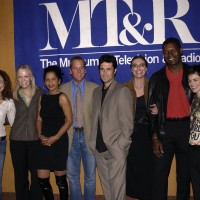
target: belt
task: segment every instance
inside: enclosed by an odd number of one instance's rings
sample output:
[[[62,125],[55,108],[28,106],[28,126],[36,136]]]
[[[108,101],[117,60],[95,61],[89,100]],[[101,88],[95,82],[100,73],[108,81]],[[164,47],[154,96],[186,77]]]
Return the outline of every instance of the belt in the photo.
[[[84,131],[84,127],[75,127],[73,128],[74,132],[80,132]]]
[[[6,139],[6,136],[2,136],[1,138],[0,136],[0,140],[3,141]]]
[[[190,120],[190,117],[188,115],[187,117],[179,118],[167,118],[167,121],[185,121]]]

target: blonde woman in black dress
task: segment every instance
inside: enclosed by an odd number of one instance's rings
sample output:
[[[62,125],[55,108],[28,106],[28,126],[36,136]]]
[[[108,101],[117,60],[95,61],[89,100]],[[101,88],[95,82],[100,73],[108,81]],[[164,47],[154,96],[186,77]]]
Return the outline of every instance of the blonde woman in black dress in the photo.
[[[50,66],[44,70],[44,77],[45,85],[48,90],[48,94],[45,94],[40,98],[39,105],[37,123],[37,128],[40,140],[40,142],[38,145],[38,178],[43,195],[46,200],[54,200],[53,193],[49,180],[50,172],[53,171],[55,175],[56,179],[56,183],[59,189],[60,196],[60,200],[68,200],[68,189],[66,177],[66,165],[68,153],[68,138],[67,131],[72,123],[72,111],[70,103],[68,97],[64,93],[60,92],[58,88],[62,80],[62,75],[60,67],[56,66]]]

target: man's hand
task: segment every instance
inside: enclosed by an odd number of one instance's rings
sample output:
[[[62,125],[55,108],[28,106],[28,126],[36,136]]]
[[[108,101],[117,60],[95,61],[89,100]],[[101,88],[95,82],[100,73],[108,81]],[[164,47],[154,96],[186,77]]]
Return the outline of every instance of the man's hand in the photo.
[[[162,143],[160,141],[157,136],[153,135],[152,138],[152,144],[153,152],[155,155],[155,156],[159,157],[163,157],[164,152],[163,149]]]

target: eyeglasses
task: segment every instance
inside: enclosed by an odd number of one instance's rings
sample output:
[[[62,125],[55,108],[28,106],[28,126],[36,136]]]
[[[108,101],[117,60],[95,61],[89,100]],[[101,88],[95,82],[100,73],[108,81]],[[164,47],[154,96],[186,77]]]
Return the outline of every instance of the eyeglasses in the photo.
[[[132,64],[132,68],[137,69],[138,68],[142,68],[146,67],[146,64],[145,63],[141,63],[139,64]]]

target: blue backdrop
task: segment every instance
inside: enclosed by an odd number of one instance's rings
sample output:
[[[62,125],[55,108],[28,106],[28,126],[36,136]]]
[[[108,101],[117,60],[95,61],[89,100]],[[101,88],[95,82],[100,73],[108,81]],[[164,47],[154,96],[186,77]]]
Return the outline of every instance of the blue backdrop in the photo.
[[[164,65],[161,47],[164,40],[169,37],[177,37],[182,43],[184,50],[183,61],[192,64],[200,62],[200,26],[199,22],[200,16],[200,0],[107,0],[24,0],[14,0],[14,21],[15,51],[16,67],[22,64],[28,64],[32,67],[36,80],[37,85],[43,88],[43,69],[49,65],[57,64],[61,67],[65,75],[64,82],[71,80],[69,73],[69,59],[75,55],[79,55],[86,59],[87,67],[87,73],[86,78],[91,81],[100,83],[98,68],[98,58],[105,53],[110,53],[116,56],[118,62],[117,81],[124,82],[131,78],[130,64],[131,58],[138,54],[145,56],[149,64],[147,77]]]

